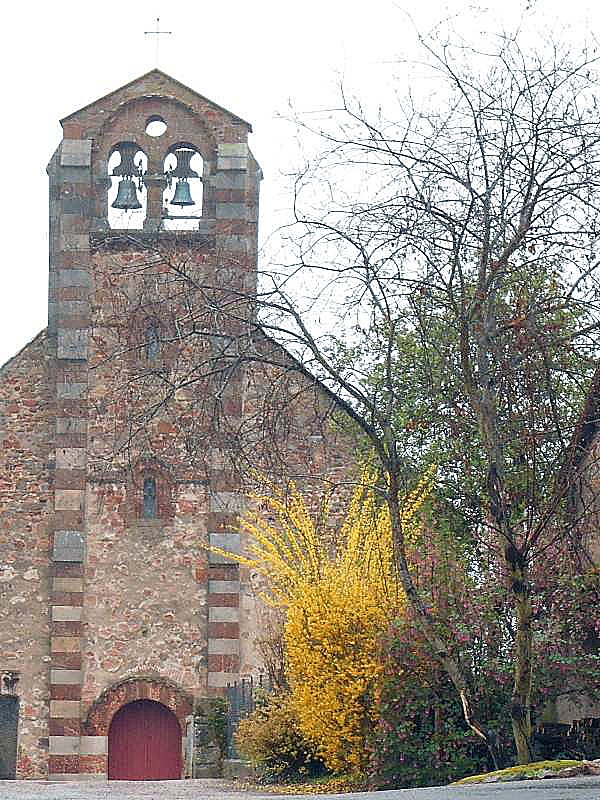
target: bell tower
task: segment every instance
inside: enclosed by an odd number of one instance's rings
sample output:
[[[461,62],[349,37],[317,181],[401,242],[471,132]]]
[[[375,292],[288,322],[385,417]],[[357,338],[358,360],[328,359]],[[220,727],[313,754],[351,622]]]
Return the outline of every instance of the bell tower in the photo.
[[[49,341],[55,414],[52,423],[51,483],[53,498],[51,543],[49,772],[52,780],[106,776],[108,731],[96,724],[98,697],[121,697],[114,686],[143,673],[153,676],[139,686],[154,686],[163,679],[173,686],[170,697],[199,697],[221,692],[240,672],[239,568],[225,557],[209,557],[203,567],[195,562],[202,537],[226,550],[239,550],[239,534],[229,532],[232,516],[240,507],[239,495],[200,414],[194,419],[206,457],[203,471],[191,465],[178,425],[186,414],[180,392],[156,424],[136,428],[140,404],[169,379],[175,360],[180,370],[197,363],[196,349],[188,345],[190,331],[209,330],[203,348],[231,333],[221,312],[228,296],[252,298],[256,285],[258,197],[261,172],[248,147],[250,124],[156,69],[61,120],[64,137],[48,166],[50,187]],[[209,311],[197,313],[169,269],[173,267],[209,299]],[[232,377],[220,399],[230,419],[241,414],[241,389]],[[241,317],[252,315],[252,302],[246,302]],[[173,700],[183,708],[188,700]],[[184,600],[171,600],[178,591]]]

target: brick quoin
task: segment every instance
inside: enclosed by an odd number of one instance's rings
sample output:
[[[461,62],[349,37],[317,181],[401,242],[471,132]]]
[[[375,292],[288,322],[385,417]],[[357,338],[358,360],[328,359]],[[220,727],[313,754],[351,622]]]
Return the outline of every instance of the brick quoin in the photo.
[[[57,700],[81,700],[81,686],[68,686],[62,685],[60,686],[50,686],[50,698]]]
[[[240,628],[239,623],[233,622],[221,622],[217,623],[208,623],[208,633],[210,638],[231,638],[235,639],[239,638]]]
[[[80,720],[71,720],[59,718],[51,718],[48,723],[48,734],[52,736],[70,736],[79,735],[80,731]]]
[[[239,593],[231,593],[227,594],[215,593],[216,594],[210,593],[207,596],[207,605],[213,607],[223,607],[238,608],[240,603]]]
[[[60,669],[80,669],[83,664],[83,658],[81,653],[65,653],[55,652],[53,655],[53,667]],[[71,698],[55,698],[58,699],[80,699],[81,695],[81,686],[63,685],[54,686],[50,685],[50,691],[59,691],[78,692],[78,696]]]
[[[85,774],[106,774],[108,770],[108,756],[106,755],[97,756],[87,755],[81,755],[79,759],[79,772]]]
[[[82,625],[80,622],[66,621],[57,622],[53,621],[50,625],[50,631],[51,635],[80,635],[82,629]]]
[[[77,774],[79,771],[79,756],[51,755],[49,758],[49,763],[48,765],[50,774],[58,774],[73,773]]]

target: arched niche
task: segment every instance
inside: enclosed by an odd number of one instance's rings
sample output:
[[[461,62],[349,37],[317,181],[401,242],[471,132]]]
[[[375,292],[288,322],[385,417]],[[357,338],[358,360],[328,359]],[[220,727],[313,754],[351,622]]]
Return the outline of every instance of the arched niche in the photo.
[[[169,179],[169,183],[163,192],[163,226],[165,230],[193,230],[198,228],[199,219],[202,215],[203,203],[203,189],[204,161],[198,148],[188,142],[180,142],[170,147],[164,159],[163,166],[163,172]]]
[[[185,735],[186,725],[186,717],[193,712],[193,701],[191,695],[166,678],[155,676],[132,676],[106,688],[98,698],[92,703],[82,724],[84,734],[94,736],[107,735],[114,714],[123,706],[131,702],[141,699],[149,699],[161,703],[171,710],[178,719],[182,733]]]
[[[107,166],[108,179],[107,200],[108,209],[107,214],[108,222],[111,229],[126,230],[142,230],[147,213],[147,191],[140,177],[147,172],[148,164],[148,157],[138,144],[129,140],[115,144],[108,157]],[[117,208],[114,204],[120,202],[125,197],[132,201],[136,199],[140,208]]]

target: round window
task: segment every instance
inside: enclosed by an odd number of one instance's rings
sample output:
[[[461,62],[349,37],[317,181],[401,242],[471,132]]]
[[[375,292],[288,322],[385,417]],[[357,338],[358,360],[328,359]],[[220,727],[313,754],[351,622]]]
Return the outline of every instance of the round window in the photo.
[[[162,118],[157,116],[153,116],[148,119],[146,125],[145,131],[147,135],[154,137],[158,137],[164,134],[167,128],[167,124]]]

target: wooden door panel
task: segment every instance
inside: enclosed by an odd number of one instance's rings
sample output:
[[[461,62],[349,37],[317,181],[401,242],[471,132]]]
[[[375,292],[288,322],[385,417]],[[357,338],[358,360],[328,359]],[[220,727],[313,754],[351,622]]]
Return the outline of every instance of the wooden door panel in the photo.
[[[181,733],[178,720],[172,712],[160,703],[148,700],[140,700],[128,704],[119,710],[114,716],[109,729],[108,746],[109,779],[118,780],[159,780],[178,779],[181,775]]]

